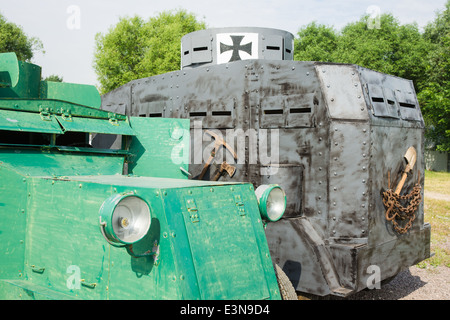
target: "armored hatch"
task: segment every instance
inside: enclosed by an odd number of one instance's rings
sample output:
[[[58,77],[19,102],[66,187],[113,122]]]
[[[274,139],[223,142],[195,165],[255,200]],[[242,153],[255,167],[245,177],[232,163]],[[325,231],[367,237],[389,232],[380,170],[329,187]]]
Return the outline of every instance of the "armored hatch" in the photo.
[[[251,182],[255,187],[268,183],[280,184],[287,192],[287,208],[283,219],[267,227],[266,231],[273,260],[280,264],[298,291],[321,295],[331,294],[345,296],[392,277],[402,270],[430,257],[430,225],[424,222],[422,195],[424,176],[423,143],[424,124],[412,82],[355,65],[301,61],[292,61],[292,34],[264,28],[222,28],[194,32],[182,38],[182,70],[133,81],[103,96],[101,109],[112,110],[119,105],[125,106],[127,114],[144,117],[191,118],[191,152],[190,172],[193,179],[220,179],[226,181],[242,180]],[[224,163],[236,168],[232,176],[221,169]],[[397,185],[405,199],[401,201],[393,195]],[[413,150],[416,158],[412,164],[409,150]],[[393,202],[400,209],[392,211]],[[409,172],[403,181],[404,170]],[[273,47],[278,54],[274,57]]]

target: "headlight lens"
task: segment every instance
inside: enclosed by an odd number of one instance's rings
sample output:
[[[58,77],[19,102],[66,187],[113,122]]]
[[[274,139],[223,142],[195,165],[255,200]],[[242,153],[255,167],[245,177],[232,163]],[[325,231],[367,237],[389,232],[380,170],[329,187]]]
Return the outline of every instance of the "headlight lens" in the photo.
[[[259,204],[260,213],[263,219],[273,222],[278,221],[283,215],[285,211],[286,207],[286,197],[285,193],[281,187],[277,185],[260,185],[255,191]]]
[[[142,239],[147,233],[150,227],[151,221],[151,216],[148,204],[141,198],[135,195],[126,195],[120,194],[118,195],[113,195],[105,201],[100,209],[100,222],[103,234],[108,241],[109,242],[124,244],[132,244]]]

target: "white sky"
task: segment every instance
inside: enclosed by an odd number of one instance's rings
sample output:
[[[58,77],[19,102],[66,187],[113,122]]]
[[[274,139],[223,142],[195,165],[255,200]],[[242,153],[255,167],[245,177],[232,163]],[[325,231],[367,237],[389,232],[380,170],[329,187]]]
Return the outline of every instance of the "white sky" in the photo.
[[[326,0],[227,0],[223,1],[209,0],[169,0],[161,1],[139,0],[0,0],[0,13],[9,21],[21,26],[27,35],[37,37],[43,42],[45,54],[36,54],[32,62],[42,66],[43,77],[53,74],[61,75],[65,82],[69,82],[98,85],[95,72],[92,68],[96,33],[100,32],[105,33],[109,28],[117,23],[120,17],[138,15],[145,19],[162,11],[182,8],[196,15],[199,20],[205,21],[208,27],[250,26],[282,29],[291,32],[295,37],[299,28],[313,21],[331,26],[338,30],[350,22],[358,21],[371,5],[379,6],[381,13],[392,13],[403,24],[417,22],[421,28],[434,19],[437,10],[443,11],[447,0],[342,0],[338,1]],[[77,21],[73,19],[75,12],[71,11],[72,5],[79,9],[79,28],[71,28],[67,26],[77,26]]]

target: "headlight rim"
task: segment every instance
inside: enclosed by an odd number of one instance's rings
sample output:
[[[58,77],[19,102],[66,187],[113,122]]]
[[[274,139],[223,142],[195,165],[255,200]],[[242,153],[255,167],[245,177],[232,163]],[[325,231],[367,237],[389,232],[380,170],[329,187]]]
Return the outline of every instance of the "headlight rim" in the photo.
[[[287,203],[286,194],[284,190],[280,185],[276,184],[265,184],[259,186],[255,191],[256,196],[258,201],[258,205],[261,216],[265,221],[270,222],[275,222],[280,220],[283,216],[286,210]],[[267,201],[270,194],[274,189],[279,189],[282,193],[284,200],[283,210],[281,214],[280,214],[274,219],[270,217],[267,211]]]
[[[147,201],[142,197],[132,192],[128,193],[122,193],[113,195],[106,199],[102,204],[99,210],[99,222],[102,234],[108,243],[114,246],[120,247],[127,246],[131,245],[138,242],[143,239],[149,231],[151,226],[152,214],[151,208]],[[125,199],[131,197],[135,197],[141,201],[145,204],[148,214],[148,222],[143,231],[141,235],[136,240],[130,241],[126,241],[118,236],[114,230],[113,221],[115,211],[118,205]]]

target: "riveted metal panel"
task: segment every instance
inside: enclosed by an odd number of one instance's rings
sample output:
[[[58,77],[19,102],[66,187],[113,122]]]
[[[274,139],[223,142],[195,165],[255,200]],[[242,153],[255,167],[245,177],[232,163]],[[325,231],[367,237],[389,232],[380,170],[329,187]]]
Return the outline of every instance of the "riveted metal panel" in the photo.
[[[316,64],[317,74],[320,79],[324,97],[328,107],[328,111],[331,118],[344,119],[365,120],[368,118],[368,114],[358,73],[355,67],[351,65],[329,64]]]
[[[268,35],[264,37],[262,43],[263,47],[263,55],[264,59],[271,60],[282,60],[283,58],[283,52],[284,48],[283,37],[279,35]]]
[[[360,238],[367,237],[368,231],[368,210],[369,206],[368,197],[368,192],[370,184],[368,170],[370,162],[370,127],[368,123],[341,122],[333,121],[330,125],[329,185],[328,187],[330,205],[329,218],[329,231],[331,237],[356,238]]]
[[[269,249],[263,237],[264,233],[259,214],[259,210],[254,199],[254,188],[247,184],[239,185],[216,186],[212,185],[198,188],[168,189],[164,199],[166,206],[166,210],[173,210],[177,212],[177,219],[182,219],[187,237],[187,243],[195,270],[200,299],[265,299],[278,296],[277,290],[274,286],[274,279],[267,274],[267,268],[272,268],[272,262],[269,256]],[[193,216],[193,201],[195,201],[195,212]],[[253,265],[248,270],[245,265]],[[180,260],[180,266],[184,263]]]

